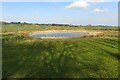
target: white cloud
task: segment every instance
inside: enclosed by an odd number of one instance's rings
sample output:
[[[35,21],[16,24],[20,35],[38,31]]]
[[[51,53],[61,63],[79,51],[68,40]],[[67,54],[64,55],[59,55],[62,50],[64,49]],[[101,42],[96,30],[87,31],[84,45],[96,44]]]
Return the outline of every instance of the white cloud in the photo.
[[[85,0],[83,1],[90,2],[105,2],[107,0]]]
[[[90,2],[95,2],[93,3],[100,2],[104,2],[106,0],[81,0],[74,2],[67,6],[66,7],[67,9],[71,9],[82,8],[88,8],[86,7],[90,6]]]
[[[101,9],[95,8],[97,9],[94,9],[93,13],[98,13],[109,12],[109,10],[107,9]]]
[[[90,5],[85,1],[76,1],[78,2],[73,2],[73,3],[67,6],[65,7],[69,9],[82,8],[86,8]]]

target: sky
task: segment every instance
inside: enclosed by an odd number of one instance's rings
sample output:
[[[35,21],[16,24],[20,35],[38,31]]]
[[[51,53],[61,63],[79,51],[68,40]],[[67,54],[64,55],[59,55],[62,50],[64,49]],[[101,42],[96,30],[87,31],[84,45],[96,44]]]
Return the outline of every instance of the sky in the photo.
[[[5,21],[9,22],[16,21],[24,22],[37,23],[50,23],[67,24],[84,25],[90,24],[93,25],[113,25],[117,26],[118,22],[118,2],[94,2],[88,2],[84,0],[85,1],[76,0],[78,1],[68,2],[7,2],[7,1],[2,3],[2,20]]]
[[[74,2],[79,0],[0,0],[3,2]],[[100,1],[107,2],[119,2],[119,0],[85,0],[83,1],[93,2],[97,2],[95,1],[100,2]]]

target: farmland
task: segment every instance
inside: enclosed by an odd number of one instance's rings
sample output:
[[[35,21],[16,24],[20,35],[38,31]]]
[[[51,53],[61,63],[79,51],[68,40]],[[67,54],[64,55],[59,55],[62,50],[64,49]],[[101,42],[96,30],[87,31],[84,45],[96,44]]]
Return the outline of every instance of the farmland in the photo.
[[[12,24],[2,25],[2,51],[3,49],[2,55],[3,69],[3,73],[2,73],[4,78],[56,78],[101,78],[118,78],[118,58],[120,54],[119,55],[118,48],[118,43],[120,43],[118,39],[119,35],[118,36],[118,31],[119,31],[117,27],[95,27],[90,26],[86,27],[79,26],[79,27],[59,26],[50,26],[36,25],[32,24],[30,25]],[[96,32],[101,32],[103,33],[97,35],[85,36],[76,38],[58,39],[49,39],[33,38],[26,35],[34,31],[46,31],[48,30],[71,30],[75,31],[77,30],[81,31]]]

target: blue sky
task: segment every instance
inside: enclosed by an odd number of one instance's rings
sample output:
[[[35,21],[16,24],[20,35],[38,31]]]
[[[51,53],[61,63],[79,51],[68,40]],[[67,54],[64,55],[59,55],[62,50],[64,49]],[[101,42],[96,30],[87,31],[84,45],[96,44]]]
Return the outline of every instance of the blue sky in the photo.
[[[3,2],[72,2],[77,1],[79,0],[0,0]],[[92,1],[93,2],[97,1],[110,2],[118,2],[120,0],[86,0],[90,2]]]
[[[27,22],[38,23],[60,23],[73,24],[84,25],[88,24],[99,25],[101,24],[106,25],[117,25],[118,19],[118,3],[116,2],[107,2],[89,3],[83,2],[82,4],[78,2],[74,3],[76,2],[6,2],[2,3],[2,10],[3,8],[2,15],[2,20],[10,22],[13,21]]]

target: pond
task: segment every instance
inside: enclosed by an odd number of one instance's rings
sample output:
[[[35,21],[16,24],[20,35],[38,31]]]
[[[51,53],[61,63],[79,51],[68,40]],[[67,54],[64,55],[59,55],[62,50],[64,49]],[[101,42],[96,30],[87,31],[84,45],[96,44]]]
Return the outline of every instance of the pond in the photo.
[[[89,35],[89,33],[85,32],[47,32],[43,33],[35,33],[28,35],[31,37],[45,38],[65,38],[78,37]]]

